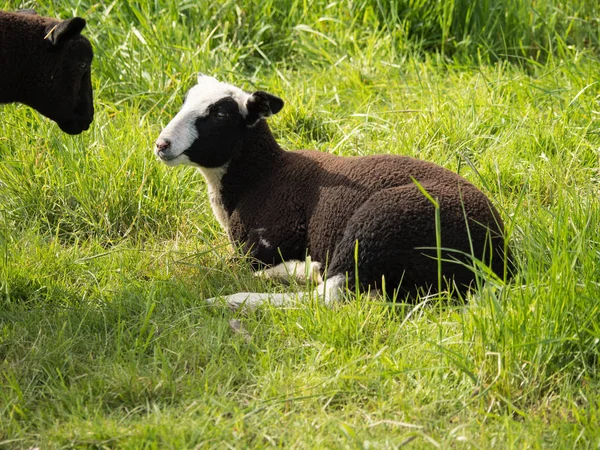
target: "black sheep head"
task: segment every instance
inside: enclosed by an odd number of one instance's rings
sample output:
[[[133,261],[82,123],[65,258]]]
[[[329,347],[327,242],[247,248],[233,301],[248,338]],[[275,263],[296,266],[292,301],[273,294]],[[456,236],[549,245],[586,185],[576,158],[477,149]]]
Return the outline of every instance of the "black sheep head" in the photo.
[[[53,26],[47,26],[48,31],[44,38],[48,45],[48,55],[54,61],[49,74],[53,92],[49,93],[49,100],[40,112],[56,122],[63,131],[70,134],[78,134],[88,129],[93,119],[94,110],[93,105],[93,94],[91,80],[91,64],[93,56],[93,52],[90,42],[80,34],[86,24],[85,20],[79,17],[75,17],[57,23]]]
[[[94,110],[90,68],[93,56],[93,52],[90,42],[81,33],[86,24],[84,19],[77,17],[62,21],[51,18],[38,16],[35,11],[29,10],[13,14],[5,20],[12,23],[11,34],[5,33],[4,39],[19,39],[19,42],[11,42],[9,48],[18,49],[10,55],[12,71],[10,75],[4,70],[5,89],[3,102],[18,102],[26,104],[57,123],[62,130],[70,134],[78,134],[88,129],[93,119]]]

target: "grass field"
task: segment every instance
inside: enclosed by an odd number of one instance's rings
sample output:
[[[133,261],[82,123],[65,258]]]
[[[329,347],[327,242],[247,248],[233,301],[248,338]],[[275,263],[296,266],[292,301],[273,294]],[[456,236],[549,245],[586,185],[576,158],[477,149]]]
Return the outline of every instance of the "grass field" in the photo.
[[[600,6],[594,1],[574,0],[422,1],[418,0],[329,2],[318,0],[93,2],[89,0],[18,2],[0,0],[0,10],[34,6],[42,14],[66,18],[76,13],[88,19],[86,31],[95,48],[93,71],[96,114],[92,129],[77,137],[62,134],[56,125],[21,105],[0,105],[0,448],[397,448],[598,448],[600,444]],[[191,168],[168,168],[154,160],[151,148],[161,129],[177,111],[198,70],[251,90],[262,89],[284,97],[287,106],[270,122],[284,149],[313,148],[341,155],[396,153],[430,160],[460,173],[490,195],[506,220],[518,270],[512,282],[488,282],[462,303],[434,297],[409,305],[348,294],[348,301],[330,309],[316,303],[282,310],[267,307],[246,316],[203,304],[204,298],[241,291],[277,291],[283,288],[254,278],[248,266],[236,259],[209,207],[203,178]],[[235,334],[228,323],[239,319],[246,332]]]

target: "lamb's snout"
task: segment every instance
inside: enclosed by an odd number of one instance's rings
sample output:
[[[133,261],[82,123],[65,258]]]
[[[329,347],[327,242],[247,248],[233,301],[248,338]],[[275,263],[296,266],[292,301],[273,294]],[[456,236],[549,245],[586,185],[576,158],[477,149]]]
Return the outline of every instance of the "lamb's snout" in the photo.
[[[158,138],[155,144],[155,154],[163,160],[167,160],[171,159],[170,151],[171,145],[171,141],[167,139],[162,138]]]
[[[171,141],[167,139],[159,138],[156,142],[156,146],[157,152],[165,151],[168,150],[171,145]]]

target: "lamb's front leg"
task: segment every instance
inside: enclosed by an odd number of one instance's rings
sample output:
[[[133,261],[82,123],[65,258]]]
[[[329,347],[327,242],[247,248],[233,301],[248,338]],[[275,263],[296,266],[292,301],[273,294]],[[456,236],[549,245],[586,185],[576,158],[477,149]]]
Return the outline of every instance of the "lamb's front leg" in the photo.
[[[264,304],[270,304],[277,307],[293,305],[299,303],[305,303],[311,298],[316,298],[324,303],[328,306],[331,306],[342,298],[343,294],[342,290],[345,284],[345,276],[340,274],[332,277],[320,283],[315,290],[311,292],[285,293],[266,293],[242,292],[226,296],[210,298],[205,301],[211,304],[216,304],[223,300],[224,304],[234,310],[241,308],[248,310],[252,310]]]
[[[317,262],[313,262],[309,256],[305,261],[294,260],[286,261],[275,266],[255,272],[255,276],[264,279],[272,280],[290,285],[290,281],[294,280],[299,284],[305,284],[308,282],[316,284],[322,283],[323,279],[321,275],[321,264]]]

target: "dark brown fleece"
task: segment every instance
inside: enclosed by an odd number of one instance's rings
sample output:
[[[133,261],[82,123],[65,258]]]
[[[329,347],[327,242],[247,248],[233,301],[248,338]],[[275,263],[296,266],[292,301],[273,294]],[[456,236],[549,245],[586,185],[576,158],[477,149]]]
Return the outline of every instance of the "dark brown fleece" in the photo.
[[[413,181],[413,177],[439,203],[441,216],[441,243],[444,259],[459,260],[444,263],[442,273],[447,280],[453,279],[461,291],[474,280],[470,255],[491,264],[492,269],[501,277],[504,270],[504,227],[499,214],[485,195],[473,185],[453,172],[431,163],[403,156],[383,155],[360,157],[342,157],[315,151],[283,151],[275,141],[265,120],[245,131],[241,146],[229,163],[227,171],[222,180],[222,193],[224,205],[229,215],[230,238],[260,263],[269,265],[292,259],[304,259],[307,254],[315,261],[328,266],[327,275],[347,274],[352,287],[357,267],[360,286],[381,288],[383,276],[388,292],[401,286],[401,292],[413,294],[420,288],[437,288],[435,208]],[[358,242],[358,259],[354,260],[356,242]]]
[[[0,11],[0,103],[20,102],[29,106],[58,123],[65,132],[76,134],[88,128],[93,118],[92,90],[90,68],[93,53],[90,42],[79,33],[85,25],[85,20],[78,18],[62,21],[33,14],[5,12]]]

